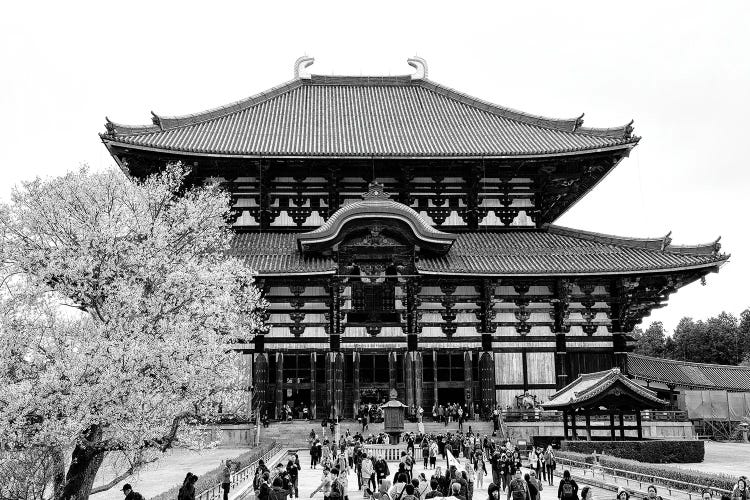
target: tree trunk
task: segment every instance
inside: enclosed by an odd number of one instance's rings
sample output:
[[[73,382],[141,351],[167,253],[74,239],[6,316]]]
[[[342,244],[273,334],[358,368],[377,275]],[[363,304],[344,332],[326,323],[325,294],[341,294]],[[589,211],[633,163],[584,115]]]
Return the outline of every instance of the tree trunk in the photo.
[[[61,499],[63,495],[63,491],[65,482],[65,466],[66,464],[63,450],[59,448],[55,448],[51,451],[54,457],[53,466],[53,483],[54,487],[53,494],[53,499]]]
[[[58,500],[88,500],[93,484],[95,478],[106,453],[98,450],[94,450],[89,446],[77,444],[73,451],[70,464],[67,472],[65,485],[62,495]],[[102,430],[97,426],[92,426],[85,434],[85,439],[88,444],[97,444],[102,438]]]

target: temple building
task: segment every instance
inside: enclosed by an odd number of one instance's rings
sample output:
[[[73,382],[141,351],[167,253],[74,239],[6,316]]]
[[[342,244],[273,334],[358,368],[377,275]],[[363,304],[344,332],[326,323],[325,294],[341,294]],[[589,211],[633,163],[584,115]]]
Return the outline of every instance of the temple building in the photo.
[[[253,340],[237,344],[252,360],[253,385],[272,416],[279,415],[283,404],[307,405],[313,416],[352,416],[361,402],[382,402],[393,388],[410,408],[422,407],[429,413],[434,404],[463,403],[471,413],[515,405],[518,395],[535,396],[540,403],[584,374],[619,368],[626,375],[631,329],[679,288],[717,271],[728,259],[717,242],[692,246],[673,246],[669,235],[657,238],[620,237],[554,225],[555,221],[619,164],[638,143],[631,124],[610,128],[585,128],[582,117],[555,119],[532,115],[477,99],[428,79],[427,62],[417,57],[407,60],[415,71],[405,76],[322,76],[308,73],[312,58],[299,58],[290,81],[246,99],[208,111],[177,117],[153,114],[150,126],[126,126],[107,120],[102,141],[121,168],[135,178],[145,177],[178,160],[191,167],[191,181],[220,178],[232,195],[232,221],[236,234],[231,252],[258,273],[258,283],[270,305],[266,331],[240,334]]]

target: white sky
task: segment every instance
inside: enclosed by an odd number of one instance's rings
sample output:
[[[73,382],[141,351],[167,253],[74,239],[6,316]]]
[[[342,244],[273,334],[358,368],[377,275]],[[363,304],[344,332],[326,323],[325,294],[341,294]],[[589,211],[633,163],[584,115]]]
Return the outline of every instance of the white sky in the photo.
[[[313,74],[409,74],[406,58],[416,53],[428,61],[430,79],[483,99],[536,114],[568,118],[586,112],[586,126],[618,126],[635,118],[635,133],[643,137],[640,145],[596,189],[556,222],[573,227],[628,236],[661,236],[671,230],[674,244],[702,243],[722,236],[723,250],[732,253],[732,260],[703,287],[696,283],[675,293],[667,306],[645,320],[663,320],[670,331],[683,315],[701,318],[726,310],[736,314],[750,305],[746,284],[750,263],[747,219],[750,179],[745,151],[750,113],[750,1],[695,2],[641,1],[617,2],[373,2],[149,2],[13,2],[0,8],[0,197],[7,199],[12,184],[39,175],[58,175],[85,162],[96,169],[114,165],[98,137],[106,117],[124,124],[149,124],[151,110],[167,115],[192,113],[243,98],[291,79],[294,60],[303,53],[316,57]]]

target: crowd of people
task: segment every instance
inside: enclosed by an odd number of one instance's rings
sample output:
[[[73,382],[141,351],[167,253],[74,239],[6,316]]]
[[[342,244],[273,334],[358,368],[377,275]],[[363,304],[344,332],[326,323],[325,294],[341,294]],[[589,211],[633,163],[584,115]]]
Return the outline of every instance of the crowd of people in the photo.
[[[475,495],[488,482],[486,500],[542,500],[541,493],[546,486],[554,491],[557,460],[552,447],[520,450],[508,441],[502,443],[492,437],[473,433],[469,427],[468,432],[450,432],[430,434],[404,433],[402,439],[406,446],[394,471],[378,448],[367,445],[388,444],[388,434],[379,435],[345,432],[338,440],[319,437],[314,428],[309,435],[310,469],[321,469],[320,483],[310,494],[310,499],[321,493],[324,500],[355,500],[360,497],[349,497],[354,490],[354,482],[350,483],[351,474],[356,480],[357,490],[364,500],[427,500],[433,498],[447,498],[451,500],[485,500]],[[292,453],[270,469],[260,460],[253,479],[254,500],[300,500],[299,477],[302,466],[297,453]],[[564,470],[556,488],[557,500],[594,500],[594,490],[586,485],[581,490],[569,470]],[[741,476],[731,494],[721,496],[721,500],[750,500],[747,477]],[[188,472],[178,496],[178,500],[195,500],[195,484],[198,477]],[[222,473],[223,500],[228,500],[233,463],[225,461]],[[644,500],[662,500],[655,485],[649,485]],[[142,500],[142,496],[125,485],[126,500]],[[619,488],[615,500],[630,500],[630,491]],[[705,491],[701,500],[715,500],[711,491]],[[422,471],[416,469],[421,457]]]

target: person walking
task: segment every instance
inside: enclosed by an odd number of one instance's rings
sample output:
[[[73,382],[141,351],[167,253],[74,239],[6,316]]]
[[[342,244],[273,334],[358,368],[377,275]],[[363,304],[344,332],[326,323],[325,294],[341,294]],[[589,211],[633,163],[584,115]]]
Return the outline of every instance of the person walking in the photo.
[[[428,469],[430,453],[430,444],[426,437],[423,437],[421,444],[421,452],[423,460],[423,467],[426,471]]]
[[[559,500],[578,500],[578,486],[575,480],[571,479],[571,475],[569,470],[565,470],[563,473],[563,478],[560,482],[558,489],[558,496],[557,496]]]
[[[381,484],[383,480],[385,480],[390,474],[387,462],[384,460],[382,455],[379,455],[376,462],[375,461],[374,467],[378,484]]]
[[[360,469],[361,479],[361,483],[364,488],[370,487],[371,491],[375,491],[377,486],[375,478],[374,467],[372,462],[367,453],[362,453],[362,459]]]
[[[593,490],[590,486],[585,486],[581,491],[581,500],[594,500],[593,495]]]
[[[319,491],[323,491],[323,500],[329,500],[331,491],[332,483],[331,471],[325,467],[323,470],[323,475],[321,479],[321,482],[317,488],[310,494],[310,499]]]
[[[430,440],[429,445],[429,464],[432,469],[435,469],[436,465],[436,459],[438,454],[439,448],[437,442],[434,440]]]
[[[286,467],[289,480],[289,484],[290,498],[294,498],[299,499],[299,472],[300,468],[298,459],[296,454],[292,454],[288,462]]]
[[[515,471],[514,478],[510,482],[508,486],[507,500],[534,500],[530,498],[528,486],[522,475],[522,471],[519,469]]]
[[[487,473],[485,462],[484,458],[483,453],[479,452],[475,456],[474,466],[476,479],[476,484],[479,489],[483,489],[483,481],[484,477]]]

